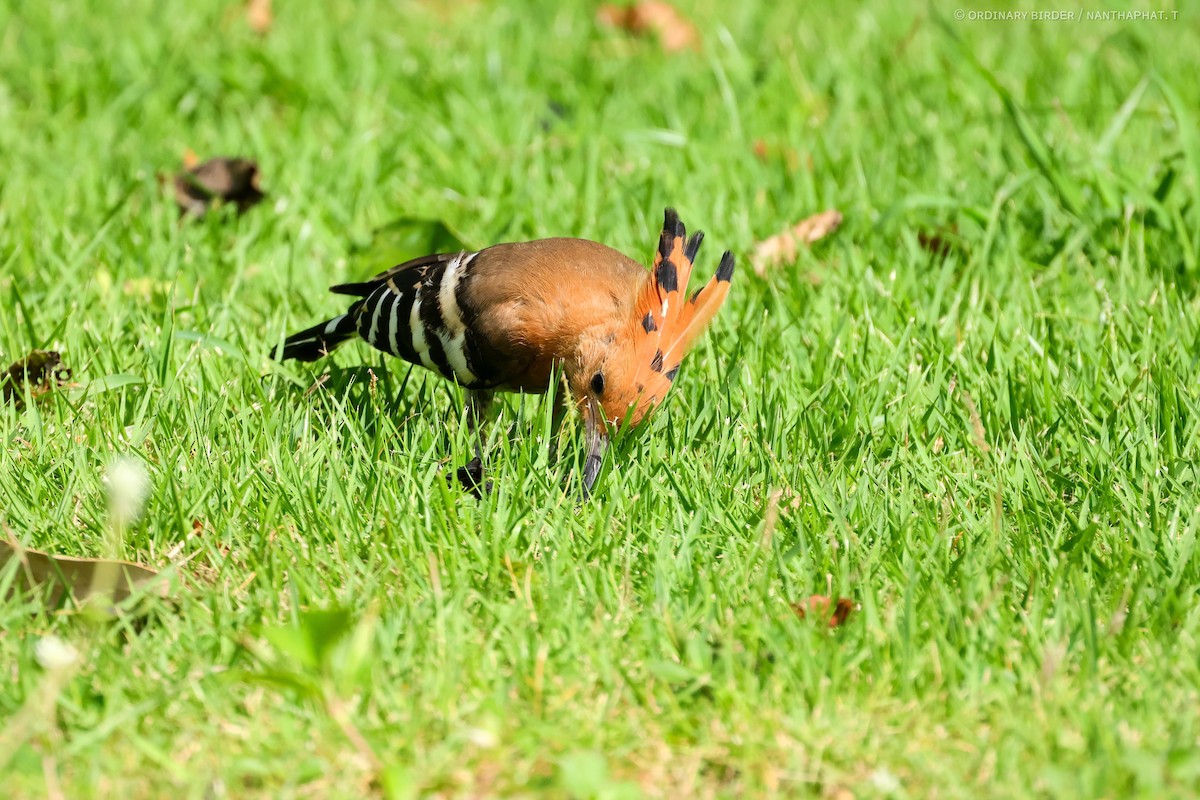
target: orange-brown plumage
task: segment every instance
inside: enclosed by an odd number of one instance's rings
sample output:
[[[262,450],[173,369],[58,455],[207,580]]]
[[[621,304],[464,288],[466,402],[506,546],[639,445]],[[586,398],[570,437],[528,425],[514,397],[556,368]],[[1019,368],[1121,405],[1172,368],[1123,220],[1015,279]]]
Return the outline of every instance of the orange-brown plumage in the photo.
[[[406,262],[364,283],[336,286],[333,291],[361,297],[345,314],[289,337],[281,356],[312,361],[357,334],[381,350],[431,368],[471,389],[473,396],[486,402],[493,391],[545,392],[556,367],[562,368],[569,390],[587,425],[589,446],[584,489],[594,481],[610,429],[639,424],[665,398],[684,355],[724,302],[733,270],[732,254],[725,252],[716,275],[689,299],[685,292],[703,233],[688,239],[675,211],[668,209],[653,268],[649,271],[605,244],[565,237],[496,245],[475,253],[441,254]]]

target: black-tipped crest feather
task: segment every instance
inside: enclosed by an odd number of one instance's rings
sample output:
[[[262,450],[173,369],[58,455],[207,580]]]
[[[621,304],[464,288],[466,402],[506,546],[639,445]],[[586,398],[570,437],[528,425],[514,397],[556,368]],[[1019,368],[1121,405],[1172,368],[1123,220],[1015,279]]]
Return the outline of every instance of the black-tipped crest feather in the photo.
[[[674,247],[674,239],[678,236],[682,236],[684,229],[676,211],[669,207],[664,210],[664,222],[659,245],[659,255],[665,262],[670,256]]]
[[[716,275],[717,280],[727,282],[731,281],[735,266],[735,259],[733,255],[730,251],[725,251],[721,259]]]
[[[664,261],[668,259],[673,249],[673,237],[668,236],[665,230],[660,238],[659,251],[659,257]]]
[[[678,288],[678,275],[677,270],[673,262],[668,259],[664,259],[657,269],[656,276],[657,282],[662,291],[668,293],[675,292]]]
[[[663,234],[671,238],[685,235],[683,225],[676,210],[671,207],[664,208],[664,219]]]

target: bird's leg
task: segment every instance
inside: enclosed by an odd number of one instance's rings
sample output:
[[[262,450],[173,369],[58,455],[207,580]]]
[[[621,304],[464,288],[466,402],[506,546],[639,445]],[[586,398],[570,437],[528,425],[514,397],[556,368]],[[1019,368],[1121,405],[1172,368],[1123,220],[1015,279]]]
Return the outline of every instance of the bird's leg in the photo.
[[[605,420],[597,416],[603,413],[593,409],[589,406],[584,412],[586,431],[586,453],[583,472],[583,489],[584,499],[588,498],[602,467],[604,453],[608,444],[608,438]]]
[[[477,495],[482,491],[490,491],[490,482],[485,484],[483,478],[482,447],[483,430],[486,426],[487,414],[493,399],[494,393],[487,390],[466,390],[466,406],[468,430],[474,439],[475,457],[456,471],[456,476],[465,490]]]

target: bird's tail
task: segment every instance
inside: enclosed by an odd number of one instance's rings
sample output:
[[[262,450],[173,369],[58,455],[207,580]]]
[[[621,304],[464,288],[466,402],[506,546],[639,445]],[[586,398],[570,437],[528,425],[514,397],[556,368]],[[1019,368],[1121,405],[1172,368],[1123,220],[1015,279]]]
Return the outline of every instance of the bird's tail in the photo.
[[[353,315],[348,312],[291,335],[285,341],[282,349],[277,356],[278,360],[296,359],[307,362],[312,362],[326,355],[357,334],[357,329]]]

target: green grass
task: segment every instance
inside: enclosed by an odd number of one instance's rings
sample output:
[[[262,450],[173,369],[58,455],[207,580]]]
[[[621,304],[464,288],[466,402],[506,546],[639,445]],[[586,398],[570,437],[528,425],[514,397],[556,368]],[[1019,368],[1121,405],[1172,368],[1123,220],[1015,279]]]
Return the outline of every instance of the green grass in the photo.
[[[1196,542],[1200,519],[1200,85],[1200,6],[1180,3],[1176,21],[960,22],[937,4],[685,3],[704,36],[700,50],[678,54],[596,26],[592,3],[280,3],[270,35],[254,36],[235,2],[8,2],[0,13],[0,362],[40,347],[60,350],[82,388],[0,411],[0,529],[28,546],[71,555],[110,555],[104,467],[120,454],[144,461],[152,486],[143,518],[125,534],[120,555],[164,568],[181,542],[176,598],[139,621],[40,611],[36,601],[0,600],[0,720],[4,795],[18,797],[316,797],[549,795],[563,797],[1193,797],[1200,784],[1200,612]],[[561,486],[578,467],[579,428],[570,425],[554,458],[546,400],[505,400],[489,446],[496,491],[480,501],[448,489],[442,476],[471,453],[453,386],[356,345],[311,368],[268,359],[283,335],[342,309],[324,288],[390,266],[370,257],[372,231],[401,216],[443,220],[473,245],[551,235],[594,237],[648,263],[664,205],[709,234],[702,272],[729,246],[741,259],[730,300],[647,431],[610,451],[596,498],[583,505]],[[182,225],[156,174],[176,169],[183,151],[258,158],[269,200],[251,212]],[[745,265],[755,242],[827,206],[847,218],[836,235],[760,280]],[[857,609],[840,630],[796,618],[788,604],[815,593],[852,597]],[[47,633],[73,642],[82,659],[58,691],[33,652]],[[953,247],[943,259],[919,246],[918,233],[942,231]]]

